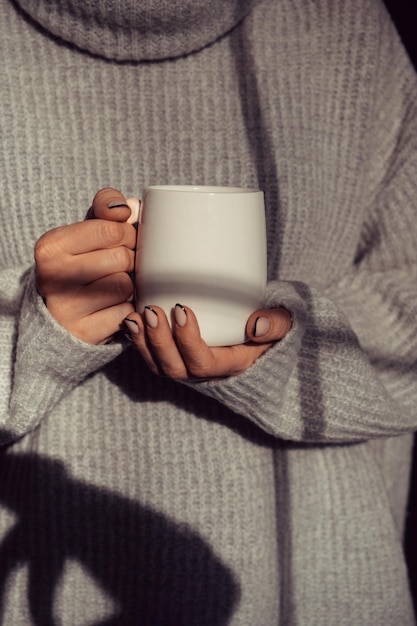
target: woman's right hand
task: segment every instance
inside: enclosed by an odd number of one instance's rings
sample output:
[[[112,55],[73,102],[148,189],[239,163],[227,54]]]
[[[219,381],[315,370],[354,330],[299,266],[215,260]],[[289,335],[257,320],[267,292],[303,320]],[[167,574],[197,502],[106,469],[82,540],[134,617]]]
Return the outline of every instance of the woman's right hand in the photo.
[[[136,243],[136,231],[133,225],[127,221],[137,209],[138,202],[135,198],[127,200],[118,190],[107,188],[97,192],[85,221],[54,229],[44,234],[35,244],[35,259],[38,290],[52,316],[73,335],[87,343],[98,344],[106,343],[121,327],[123,321],[134,309],[131,301],[133,294],[133,284],[129,274],[134,268],[134,250]]]

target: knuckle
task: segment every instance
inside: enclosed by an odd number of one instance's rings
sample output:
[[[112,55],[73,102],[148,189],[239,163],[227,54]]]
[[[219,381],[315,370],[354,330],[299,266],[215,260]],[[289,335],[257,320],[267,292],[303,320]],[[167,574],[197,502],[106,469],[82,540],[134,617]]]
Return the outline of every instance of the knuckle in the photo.
[[[56,282],[57,270],[61,264],[62,260],[62,254],[56,242],[50,233],[46,233],[35,243],[34,250],[34,258],[36,270],[36,282],[38,291],[44,298],[50,290],[51,285]]]
[[[124,231],[122,223],[106,220],[101,220],[96,222],[97,226],[97,236],[99,240],[103,247],[111,247],[120,245],[122,243],[124,236]]]
[[[194,362],[189,364],[188,365],[188,370],[191,376],[198,378],[208,378],[213,376],[213,364],[210,362]]]
[[[113,275],[113,283],[112,288],[117,298],[121,301],[125,300],[132,295],[133,291],[133,284],[131,280],[125,272],[121,272]]]
[[[47,234],[42,235],[35,244],[34,250],[34,254],[35,260],[37,266],[42,266],[48,263],[55,257],[56,253],[56,246],[52,242],[52,238],[50,233],[45,233]]]
[[[175,380],[185,380],[189,377],[187,371],[184,366],[178,365],[176,366],[169,366],[171,367],[165,369],[164,372],[166,376]]]
[[[131,271],[133,268],[133,252],[124,246],[120,246],[112,249],[112,261],[115,267],[116,267],[122,271]]]

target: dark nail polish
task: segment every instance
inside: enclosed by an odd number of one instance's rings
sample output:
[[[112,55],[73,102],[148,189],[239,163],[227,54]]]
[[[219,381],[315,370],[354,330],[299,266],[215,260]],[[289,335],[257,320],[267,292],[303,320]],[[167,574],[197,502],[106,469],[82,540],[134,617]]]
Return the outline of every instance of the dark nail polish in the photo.
[[[110,201],[107,203],[107,207],[110,209],[124,207],[129,208],[129,207],[127,203],[120,200],[112,200],[114,201]]]
[[[146,322],[151,328],[157,328],[158,324],[158,316],[155,310],[153,309],[149,306],[145,306],[144,310],[144,314]]]
[[[139,327],[137,322],[136,321],[129,318],[125,318],[124,321],[125,324],[129,331],[134,334],[138,334],[139,330]]]
[[[257,317],[254,324],[253,331],[253,335],[256,337],[261,337],[267,334],[270,329],[271,325],[270,321],[268,318],[264,317]]]
[[[187,321],[187,314],[186,310],[181,304],[177,303],[175,306],[174,311],[175,320],[177,324],[181,327],[184,327]]]

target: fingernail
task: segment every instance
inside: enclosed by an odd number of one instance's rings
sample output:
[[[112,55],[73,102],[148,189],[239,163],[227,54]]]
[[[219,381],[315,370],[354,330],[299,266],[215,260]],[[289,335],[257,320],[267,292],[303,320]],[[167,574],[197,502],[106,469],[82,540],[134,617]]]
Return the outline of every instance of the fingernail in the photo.
[[[255,321],[253,329],[253,335],[256,337],[261,337],[266,335],[270,329],[271,325],[271,323],[269,319],[265,317],[258,317]]]
[[[181,304],[177,303],[175,306],[174,311],[175,320],[177,324],[181,327],[184,327],[187,321],[187,314],[185,309]]]
[[[129,331],[134,334],[138,334],[139,332],[139,327],[137,322],[136,321],[129,318],[125,318],[124,321],[125,324]]]
[[[129,205],[125,202],[119,199],[120,200],[114,200],[110,201],[107,203],[107,207],[110,209],[122,207],[126,207],[129,208]]]
[[[145,319],[147,324],[152,328],[157,328],[158,324],[158,317],[156,311],[150,307],[149,306],[145,306],[144,311]]]

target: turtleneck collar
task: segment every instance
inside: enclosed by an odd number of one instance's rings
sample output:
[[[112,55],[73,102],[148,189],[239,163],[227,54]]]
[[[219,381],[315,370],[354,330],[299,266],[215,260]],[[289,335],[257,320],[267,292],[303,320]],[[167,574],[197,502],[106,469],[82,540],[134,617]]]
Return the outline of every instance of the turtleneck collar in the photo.
[[[36,22],[49,32],[65,41],[93,54],[119,61],[159,60],[181,56],[198,50],[213,42],[233,28],[260,0],[16,0],[20,7]]]

